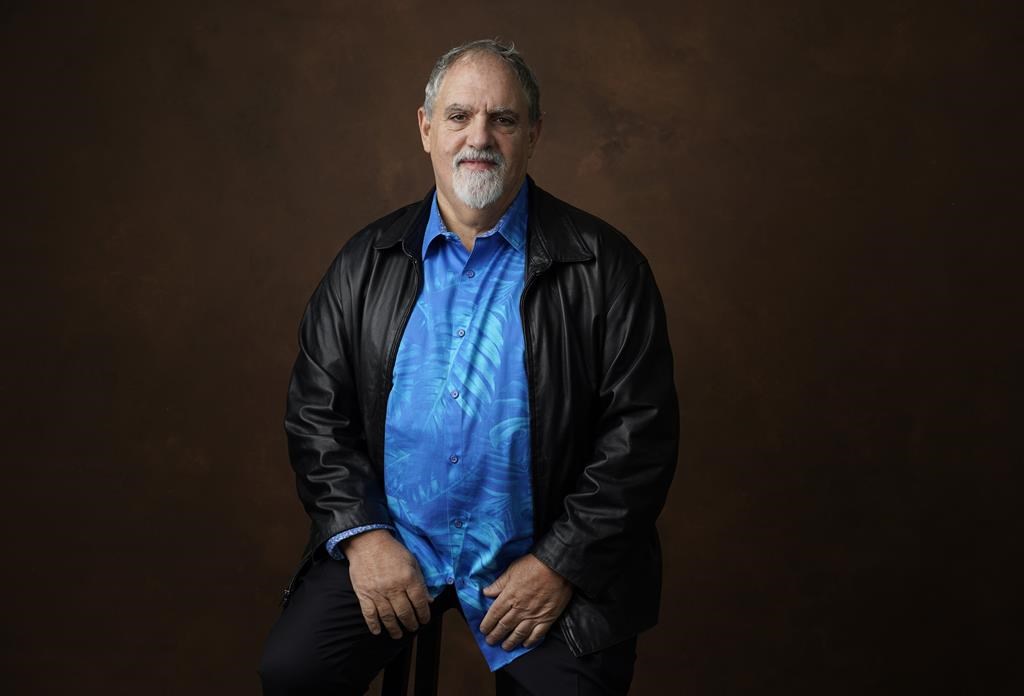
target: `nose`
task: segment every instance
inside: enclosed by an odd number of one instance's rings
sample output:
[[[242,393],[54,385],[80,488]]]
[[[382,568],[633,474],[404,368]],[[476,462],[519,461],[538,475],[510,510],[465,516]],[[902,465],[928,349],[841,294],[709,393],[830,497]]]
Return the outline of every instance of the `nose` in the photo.
[[[475,116],[467,128],[466,139],[466,143],[471,146],[477,149],[486,149],[492,146],[494,141],[490,122],[486,114]]]

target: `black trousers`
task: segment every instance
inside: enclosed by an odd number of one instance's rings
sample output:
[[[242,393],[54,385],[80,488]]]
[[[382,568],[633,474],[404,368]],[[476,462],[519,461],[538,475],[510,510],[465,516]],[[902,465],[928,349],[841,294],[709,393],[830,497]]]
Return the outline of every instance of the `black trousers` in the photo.
[[[264,696],[328,694],[335,696],[366,693],[370,684],[387,663],[399,653],[414,634],[406,632],[400,640],[392,639],[385,629],[376,637],[367,628],[350,580],[347,560],[337,561],[323,556],[314,562],[275,623],[266,641],[259,669]],[[495,672],[495,680],[504,680],[517,696],[612,695],[626,694],[632,679],[636,654],[636,636],[607,649],[576,658],[570,651],[559,630],[554,626],[542,644]],[[446,609],[454,608],[461,612],[453,587],[449,587],[431,603],[431,621],[439,620]],[[445,693],[443,672],[438,691]]]

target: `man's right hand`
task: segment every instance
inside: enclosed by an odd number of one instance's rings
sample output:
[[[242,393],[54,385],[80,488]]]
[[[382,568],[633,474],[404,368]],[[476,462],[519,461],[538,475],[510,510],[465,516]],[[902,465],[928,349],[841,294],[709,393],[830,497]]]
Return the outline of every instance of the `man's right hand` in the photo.
[[[399,622],[409,631],[414,631],[430,620],[430,598],[425,586],[419,564],[409,551],[386,530],[378,529],[361,533],[340,542],[341,548],[349,562],[350,578],[368,628],[375,636],[381,632],[381,622],[394,640],[403,637]]]

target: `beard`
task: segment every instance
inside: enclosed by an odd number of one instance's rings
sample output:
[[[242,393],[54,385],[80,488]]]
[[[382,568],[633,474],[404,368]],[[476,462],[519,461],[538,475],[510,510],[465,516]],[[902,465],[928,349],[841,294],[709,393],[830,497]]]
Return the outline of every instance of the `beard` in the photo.
[[[458,153],[453,159],[453,188],[456,195],[466,206],[476,209],[482,209],[498,201],[504,192],[504,180],[507,169],[507,163],[500,153],[468,147]],[[478,171],[461,168],[460,163],[468,159],[493,162],[498,165],[490,170]]]

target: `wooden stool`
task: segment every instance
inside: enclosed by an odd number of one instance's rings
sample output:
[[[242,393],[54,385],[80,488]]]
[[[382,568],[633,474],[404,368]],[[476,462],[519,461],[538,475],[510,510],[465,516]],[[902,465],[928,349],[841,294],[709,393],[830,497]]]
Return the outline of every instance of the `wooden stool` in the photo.
[[[415,645],[416,659],[414,696],[436,696],[438,684],[440,656],[444,613],[449,609],[458,607],[458,600],[453,587],[450,587],[432,603],[430,621],[416,631],[413,638],[407,645],[384,669],[381,696],[407,696],[412,656]]]
[[[453,608],[459,608],[453,592],[431,608],[431,619],[426,626],[420,627],[416,632],[413,639],[384,669],[381,696],[408,696],[410,671],[414,649],[416,654],[415,681],[413,688],[413,696],[437,696],[444,611]],[[505,673],[498,671],[495,675],[496,696],[509,696],[515,692],[515,682]]]

